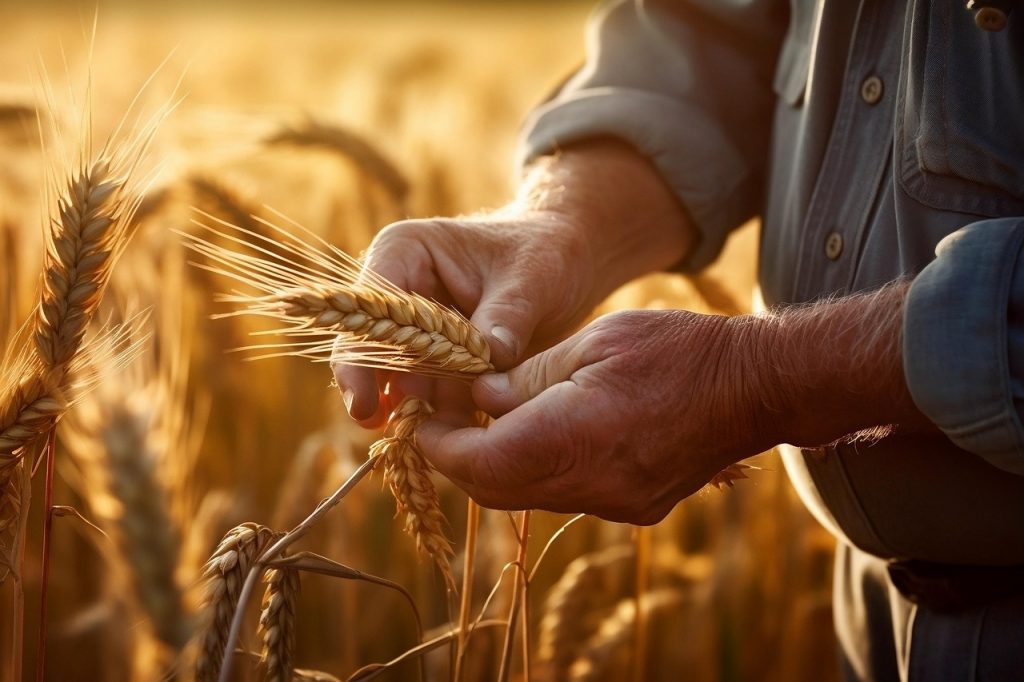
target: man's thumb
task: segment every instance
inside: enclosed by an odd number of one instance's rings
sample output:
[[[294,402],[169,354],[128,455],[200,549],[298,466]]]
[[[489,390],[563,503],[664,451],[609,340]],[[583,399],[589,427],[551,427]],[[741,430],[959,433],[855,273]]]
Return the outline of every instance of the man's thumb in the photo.
[[[551,386],[566,380],[580,367],[580,358],[575,341],[577,337],[572,337],[548,350],[526,360],[521,364],[504,373],[498,373],[482,376],[475,381],[472,388],[474,401],[480,408],[492,416],[497,417],[512,410],[538,395]]]
[[[499,294],[487,296],[476,309],[471,321],[486,337],[490,346],[492,363],[500,370],[505,370],[518,363],[528,345],[537,323],[537,313],[525,297]]]

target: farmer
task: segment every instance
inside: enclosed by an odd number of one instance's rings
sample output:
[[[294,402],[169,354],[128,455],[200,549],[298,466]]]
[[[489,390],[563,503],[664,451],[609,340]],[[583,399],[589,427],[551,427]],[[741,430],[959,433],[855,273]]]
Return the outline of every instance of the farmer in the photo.
[[[515,201],[492,213],[466,218],[403,221],[381,231],[368,254],[368,265],[397,284],[461,308],[489,338],[499,370],[467,387],[337,366],[337,377],[352,417],[378,426],[399,397],[411,392],[428,397],[440,411],[417,434],[424,453],[437,468],[486,507],[588,513],[616,521],[652,525],[727,465],[784,442],[785,467],[811,512],[839,538],[835,592],[836,628],[849,680],[1024,680],[1024,153],[1024,8],[1013,2],[694,0],[687,2],[617,2],[592,21],[588,63],[530,117],[521,142],[523,180]],[[769,312],[729,318],[678,311],[627,311],[603,317],[576,332],[588,312],[614,288],[652,270],[697,272],[714,260],[729,232],[758,214],[763,219],[759,280]],[[498,418],[486,431],[473,425],[475,405]]]

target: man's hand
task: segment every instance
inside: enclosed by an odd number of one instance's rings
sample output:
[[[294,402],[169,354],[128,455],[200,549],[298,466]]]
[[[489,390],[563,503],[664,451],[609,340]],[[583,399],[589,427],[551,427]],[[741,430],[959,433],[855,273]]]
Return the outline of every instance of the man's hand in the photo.
[[[483,332],[491,348],[493,364],[508,369],[525,354],[527,342],[543,344],[579,324],[589,310],[586,293],[593,279],[582,229],[565,216],[554,212],[510,212],[506,215],[457,220],[415,220],[393,224],[379,234],[366,257],[367,266],[397,285],[472,314],[471,321]],[[340,365],[334,369],[351,415],[366,426],[377,426],[405,394],[415,394],[431,402],[456,398],[465,386],[457,382],[439,390],[439,383],[406,374],[382,372]],[[378,392],[390,381],[388,396]]]
[[[736,352],[737,328],[728,318],[677,311],[629,311],[602,317],[572,337],[506,373],[479,378],[472,391],[478,405],[499,419],[485,429],[468,426],[461,411],[440,412],[417,432],[419,446],[435,466],[484,506],[503,509],[536,508],[559,512],[585,512],[615,521],[650,524],[660,521],[678,501],[699,489],[728,464],[772,446],[773,436],[755,422],[757,397],[747,376],[746,354]]]
[[[415,220],[393,224],[380,233],[369,249],[366,266],[399,286],[460,309],[481,331],[490,343],[494,365],[504,370],[573,332],[597,303],[621,284],[647,272],[668,267],[685,255],[694,238],[682,208],[650,164],[625,144],[598,140],[538,162],[525,180],[516,201],[497,211],[472,218]],[[428,381],[418,377],[338,365],[334,371],[350,414],[366,427],[379,426],[402,396],[413,393],[441,409],[446,402],[472,413],[465,385]]]
[[[933,429],[912,404],[903,376],[900,344],[905,282],[872,293],[774,313],[726,318],[679,311],[629,311],[603,317],[569,339],[504,374],[481,377],[472,388],[477,405],[499,418],[487,428],[472,427],[458,410],[442,410],[416,432],[424,456],[483,506],[507,509],[536,508],[559,512],[587,512],[610,520],[644,524],[657,523],[679,501],[700,488],[725,466],[785,441],[804,446],[820,446],[860,431],[890,425],[911,429]]]

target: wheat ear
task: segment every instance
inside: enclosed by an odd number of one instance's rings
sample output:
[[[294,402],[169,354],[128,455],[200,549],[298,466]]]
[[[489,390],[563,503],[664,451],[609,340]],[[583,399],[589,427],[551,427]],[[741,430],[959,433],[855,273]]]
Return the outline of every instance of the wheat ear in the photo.
[[[90,163],[83,162],[61,183],[55,180],[50,183],[50,192],[57,196],[50,203],[56,208],[49,221],[40,298],[30,330],[36,358],[19,357],[13,362],[21,367],[16,373],[5,361],[4,377],[18,384],[5,397],[0,409],[0,470],[8,467],[20,457],[21,450],[51,428],[67,405],[63,395],[68,387],[67,376],[89,324],[98,307],[112,269],[131,237],[133,216],[141,196],[134,177],[140,160],[151,140],[158,117],[153,123],[116,147],[116,153],[111,142]]]
[[[119,177],[109,158],[102,158],[72,175],[66,192],[58,201],[58,212],[52,226],[44,262],[43,287],[33,335],[39,358],[52,369],[68,362],[79,348],[89,322],[98,305],[116,257],[127,243],[131,214],[138,201],[124,194],[125,178]]]
[[[329,124],[308,118],[297,125],[285,126],[264,139],[264,143],[269,146],[315,147],[330,151],[352,160],[359,169],[379,182],[398,203],[403,203],[409,192],[409,183],[400,170],[375,147],[360,136],[335,124]]]
[[[637,599],[630,598],[621,601],[612,614],[606,618],[589,642],[581,655],[572,665],[570,679],[574,682],[597,682],[601,680],[619,679],[622,671],[616,670],[616,658],[622,656],[630,645],[634,635],[634,624],[638,614]],[[640,608],[652,618],[658,614],[677,607],[684,600],[684,593],[674,589],[662,589],[644,594],[640,601]],[[637,652],[638,656],[646,652]]]
[[[123,568],[129,579],[135,601],[152,626],[155,636],[173,651],[180,651],[188,641],[192,625],[186,611],[183,591],[176,578],[182,550],[179,527],[170,510],[171,502],[169,492],[161,477],[161,461],[167,454],[169,440],[159,415],[162,397],[150,386],[134,391],[104,390],[102,396],[88,402],[79,410],[67,437],[71,451],[82,467],[84,479],[83,493],[102,525],[114,539],[118,565]]]
[[[617,546],[595,553],[577,557],[568,565],[560,578],[551,589],[545,601],[545,610],[541,620],[539,640],[539,656],[545,672],[545,679],[557,682],[568,680],[570,667],[584,647],[596,628],[593,611],[603,605],[596,602],[598,596],[604,592],[609,579],[609,572],[612,566],[630,560],[635,554],[632,546]]]
[[[492,371],[489,347],[481,332],[457,312],[417,294],[403,291],[337,248],[305,231],[307,240],[268,222],[259,220],[267,229],[267,234],[261,234],[214,219],[219,229],[200,223],[219,243],[194,235],[184,235],[189,247],[205,256],[209,264],[200,266],[245,284],[252,292],[220,296],[219,300],[239,305],[239,309],[224,316],[253,315],[271,318],[283,326],[271,332],[284,335],[289,341],[282,344],[264,344],[251,347],[268,351],[264,356],[293,355],[319,360],[412,372],[438,377],[465,378]]]
[[[295,639],[295,618],[296,602],[300,585],[299,571],[285,568],[270,570],[266,573],[265,580],[267,584],[259,623],[263,644],[261,660],[266,669],[266,681],[271,682],[291,682],[293,677],[293,654]]]
[[[414,434],[416,427],[434,412],[427,403],[417,398],[408,397],[389,416],[388,428],[393,432],[391,436],[379,440],[370,447],[370,456],[378,458],[384,468],[384,477],[396,500],[398,515],[405,515],[405,529],[415,540],[418,549],[425,552],[434,560],[441,572],[449,591],[455,591],[455,583],[450,564],[450,558],[453,553],[452,546],[444,531],[446,520],[440,508],[436,489],[430,478],[431,467],[416,447]]]
[[[13,547],[12,540],[23,491],[17,489],[15,471],[29,447],[49,431],[69,406],[96,385],[103,374],[98,367],[115,370],[130,362],[141,352],[146,336],[137,334],[136,330],[144,321],[145,317],[137,317],[99,334],[84,353],[80,353],[65,366],[47,371],[30,350],[25,348],[5,360],[5,369],[0,375],[0,385],[7,385],[7,391],[0,396],[0,564],[9,559]],[[19,345],[20,338],[15,337],[11,345]]]
[[[218,546],[204,568],[205,588],[203,603],[203,622],[195,640],[195,679],[199,682],[216,682],[223,664],[224,649],[244,581],[252,565],[269,546],[282,535],[256,523],[244,523],[229,531]]]

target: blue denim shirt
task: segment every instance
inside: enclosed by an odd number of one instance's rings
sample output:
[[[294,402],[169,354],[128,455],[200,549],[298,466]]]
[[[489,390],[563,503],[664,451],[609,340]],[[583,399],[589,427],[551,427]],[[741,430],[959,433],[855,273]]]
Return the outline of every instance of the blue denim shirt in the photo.
[[[759,277],[766,302],[774,306],[875,288],[901,277],[912,277],[904,324],[904,370],[914,402],[945,433],[945,438],[897,438],[875,450],[855,445],[838,449],[827,463],[787,457],[787,467],[805,498],[835,530],[876,555],[978,561],[978,544],[989,544],[988,562],[1024,562],[1024,267],[1020,267],[1024,237],[1024,8],[1012,14],[1001,32],[982,31],[964,2],[953,0],[869,0],[842,2],[807,0],[695,0],[676,2],[645,1],[609,3],[591,19],[587,64],[529,119],[522,138],[521,163],[559,147],[596,136],[618,136],[650,158],[688,211],[702,238],[681,269],[698,270],[714,260],[729,232],[756,215],[763,217]],[[982,519],[1002,519],[1002,529],[978,533]],[[1022,548],[1000,553],[990,546],[1013,542]],[[959,522],[963,537],[943,531]],[[957,520],[962,515],[979,520],[977,526]]]

